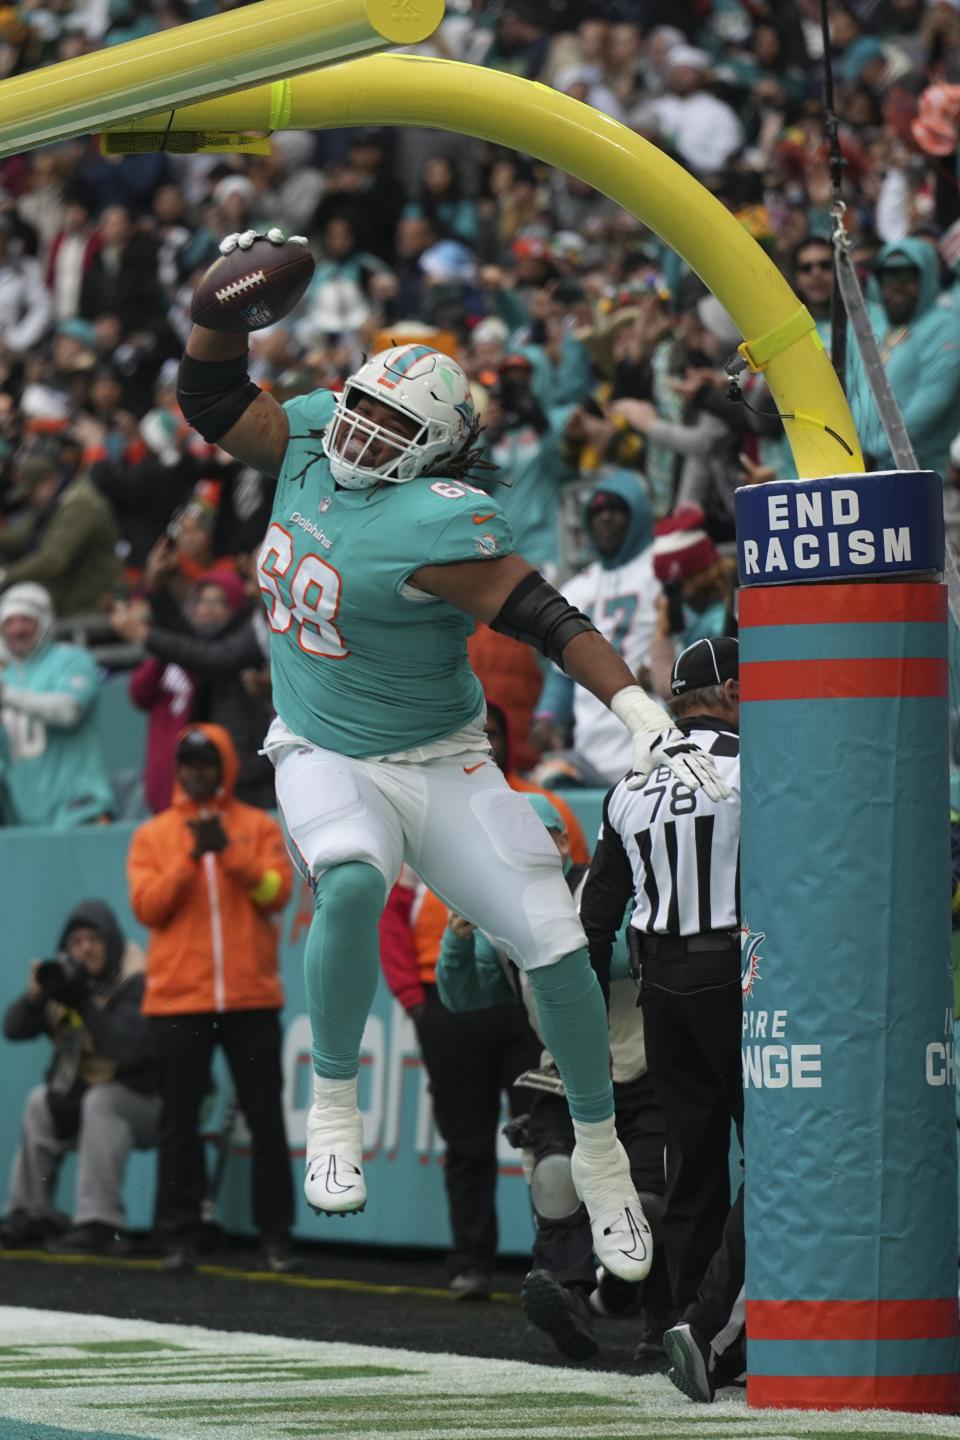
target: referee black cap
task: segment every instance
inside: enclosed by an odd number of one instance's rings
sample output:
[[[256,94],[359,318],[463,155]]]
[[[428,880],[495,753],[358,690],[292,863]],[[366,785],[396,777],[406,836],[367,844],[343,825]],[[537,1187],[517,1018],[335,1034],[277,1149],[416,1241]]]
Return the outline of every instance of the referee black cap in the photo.
[[[682,651],[675,661],[671,678],[671,694],[678,696],[694,690],[721,685],[726,679],[738,679],[739,645],[737,639],[725,637],[700,639]]]

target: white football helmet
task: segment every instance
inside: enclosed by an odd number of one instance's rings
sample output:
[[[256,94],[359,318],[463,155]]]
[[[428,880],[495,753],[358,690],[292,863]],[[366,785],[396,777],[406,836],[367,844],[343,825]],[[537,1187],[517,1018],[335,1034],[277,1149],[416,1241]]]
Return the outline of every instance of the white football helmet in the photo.
[[[383,482],[404,483],[458,454],[468,440],[475,413],[467,377],[459,365],[446,354],[421,344],[408,344],[374,354],[353,376],[348,377],[322,441],[335,481],[346,488],[361,489]],[[364,396],[387,405],[416,426],[408,437],[357,412],[356,406]]]

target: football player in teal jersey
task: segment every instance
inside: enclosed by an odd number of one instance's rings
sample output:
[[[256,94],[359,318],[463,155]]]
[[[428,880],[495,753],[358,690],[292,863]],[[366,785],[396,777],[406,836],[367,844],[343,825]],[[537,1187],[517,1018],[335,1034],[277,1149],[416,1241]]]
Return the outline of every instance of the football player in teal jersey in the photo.
[[[206,439],[277,481],[273,515],[259,555],[259,578],[271,629],[271,658],[276,716],[265,745],[276,766],[278,804],[293,857],[313,887],[316,908],[305,951],[306,986],[313,1034],[314,1097],[307,1128],[305,1195],[317,1213],[358,1211],[366,1202],[357,1089],[361,1038],[378,980],[378,917],[404,860],[455,912],[468,918],[529,974],[544,1037],[563,1075],[577,1139],[572,1168],[602,1264],[625,1279],[642,1280],[651,1266],[652,1242],[614,1126],[605,1007],[555,848],[525,797],[509,789],[485,740],[483,692],[466,659],[466,641],[477,619],[536,646],[615,710],[634,736],[634,767],[644,777],[654,764],[668,765],[684,785],[724,794],[711,759],[686,741],[593,626],[516,553],[499,503],[468,482],[479,431],[465,374],[451,358],[423,345],[403,345],[374,356],[347,380],[342,395],[314,392],[280,405],[246,377],[247,335],[192,328],[180,369],[179,396],[184,415]],[[222,250],[253,244],[253,231],[225,239]]]

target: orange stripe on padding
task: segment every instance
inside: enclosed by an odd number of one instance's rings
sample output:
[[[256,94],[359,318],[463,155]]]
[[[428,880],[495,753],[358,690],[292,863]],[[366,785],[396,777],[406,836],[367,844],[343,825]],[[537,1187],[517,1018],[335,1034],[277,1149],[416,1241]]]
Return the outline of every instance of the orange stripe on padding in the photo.
[[[920,583],[860,584],[797,585],[777,587],[741,588],[739,595],[739,622],[741,627],[798,624],[920,622],[945,622],[947,610],[947,594],[945,585]]]
[[[740,695],[743,702],[792,700],[859,698],[940,697],[948,694],[948,674],[946,660],[933,658],[897,657],[884,659],[830,659],[749,662],[740,664]]]
[[[828,1377],[760,1376],[747,1374],[747,1402],[750,1407],[769,1408],[865,1409],[885,1408],[916,1412],[924,1411],[951,1414],[960,1412],[960,1377],[955,1374],[902,1376],[832,1376]]]
[[[819,1340],[894,1340],[950,1338],[958,1334],[958,1301],[950,1297],[938,1299],[894,1300],[780,1301],[748,1300],[746,1304],[746,1326],[750,1340],[804,1341]]]

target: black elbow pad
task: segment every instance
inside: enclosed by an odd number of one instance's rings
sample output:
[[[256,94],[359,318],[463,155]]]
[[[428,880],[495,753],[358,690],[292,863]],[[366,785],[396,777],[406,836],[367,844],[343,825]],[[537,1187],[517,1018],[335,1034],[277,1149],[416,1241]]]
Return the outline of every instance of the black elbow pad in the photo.
[[[531,645],[562,668],[562,653],[565,647],[576,635],[597,630],[589,618],[568,602],[539,572],[533,571],[514,588],[491,624],[493,630]]]
[[[181,360],[178,373],[177,398],[185,419],[208,443],[215,444],[229,431],[262,392],[248,377],[246,355],[223,361],[206,361],[184,354]]]

